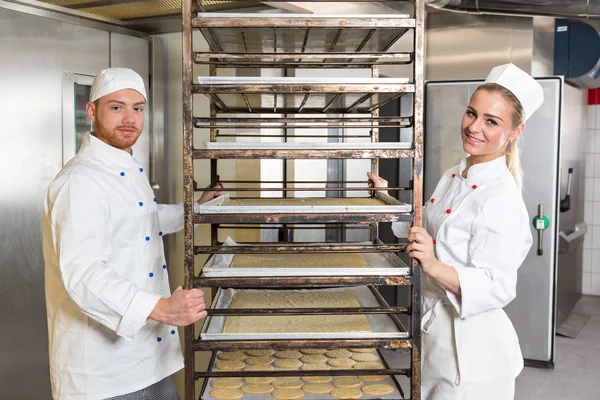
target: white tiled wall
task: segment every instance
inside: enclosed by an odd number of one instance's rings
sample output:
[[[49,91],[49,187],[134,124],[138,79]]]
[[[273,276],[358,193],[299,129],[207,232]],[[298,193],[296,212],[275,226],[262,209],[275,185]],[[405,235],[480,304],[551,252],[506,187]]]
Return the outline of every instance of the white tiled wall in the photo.
[[[585,212],[584,210],[585,221],[588,226],[588,230],[584,244],[583,270],[582,281],[582,290],[583,294],[600,295],[600,105],[589,105],[587,112],[587,120],[585,142],[586,156],[585,200]]]

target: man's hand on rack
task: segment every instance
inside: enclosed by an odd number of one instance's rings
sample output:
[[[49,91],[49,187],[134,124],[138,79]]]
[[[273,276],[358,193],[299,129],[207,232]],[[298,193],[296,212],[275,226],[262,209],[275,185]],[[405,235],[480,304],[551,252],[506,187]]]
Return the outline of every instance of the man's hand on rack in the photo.
[[[201,205],[217,197],[222,196],[223,193],[219,191],[214,190],[204,191],[197,203]],[[218,182],[211,188],[224,188],[224,186],[219,182]]]
[[[368,172],[367,171],[367,175],[369,179],[369,187],[380,188],[387,188],[388,184],[387,180],[384,179],[375,174]],[[379,190],[378,192],[388,195],[388,191],[386,190]],[[370,196],[372,193],[372,191],[369,191]]]
[[[166,324],[180,327],[189,325],[207,316],[205,309],[204,296],[203,292],[199,289],[183,290],[182,286],[179,286],[168,299],[160,299],[148,318]]]

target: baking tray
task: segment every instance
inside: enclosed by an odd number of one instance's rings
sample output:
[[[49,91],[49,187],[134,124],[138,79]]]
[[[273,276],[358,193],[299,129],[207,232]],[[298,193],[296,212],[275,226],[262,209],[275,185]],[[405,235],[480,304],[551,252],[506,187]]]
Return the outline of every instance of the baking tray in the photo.
[[[210,257],[203,268],[202,272],[205,277],[252,277],[275,276],[343,276],[406,276],[410,275],[410,269],[396,254],[389,253],[360,253],[371,268],[229,268],[234,259],[235,254],[217,254]],[[237,246],[238,244],[228,237],[224,242],[222,246]],[[293,262],[294,254],[289,254],[290,262]],[[361,244],[370,244],[370,242],[358,243]]]
[[[282,84],[327,85],[382,85],[407,84],[410,80],[407,78],[380,78],[358,77],[346,77],[342,78],[336,77],[272,77],[218,76],[197,76],[197,84],[202,85],[249,85],[270,84],[275,85]]]
[[[388,399],[393,400],[404,399],[399,390],[400,383],[398,381],[396,377],[389,377],[384,380],[375,382],[363,380],[363,384],[357,387],[359,389],[368,384],[387,384],[394,387],[394,392],[386,395],[368,395],[364,393],[359,399]],[[210,400],[220,400],[210,395],[210,391],[214,389],[211,385],[212,381],[220,378],[206,378],[208,381],[203,384],[201,399]],[[316,394],[304,393],[304,396],[300,399],[313,400],[338,399],[328,394]],[[267,398],[273,399],[270,393],[264,394],[252,394],[244,393],[242,400],[263,400]],[[215,363],[218,361],[217,356],[222,351],[217,351],[210,364],[209,371],[220,371],[215,368]],[[377,354],[385,367],[388,368],[389,364],[385,355],[378,350],[377,349]],[[288,369],[283,370],[272,365],[274,371],[293,371]],[[243,378],[239,378],[246,384]],[[334,379],[337,377],[333,376],[331,377]]]
[[[409,82],[409,78],[329,78],[307,77],[237,77],[199,76],[196,83],[192,86],[192,93],[205,94],[215,106],[218,113],[305,114],[368,114],[407,93],[414,93],[415,85]]]
[[[209,340],[263,340],[276,339],[281,340],[304,339],[358,339],[391,338],[405,339],[409,337],[409,333],[405,331],[399,326],[386,314],[364,314],[373,332],[340,332],[330,333],[326,332],[310,333],[245,333],[227,334],[222,332],[226,316],[207,316],[200,335],[200,339]],[[350,291],[356,298],[361,307],[383,307],[368,287],[362,286],[349,288],[311,289],[304,289],[294,290],[294,292],[329,292]],[[219,288],[210,309],[228,309],[235,296],[239,292],[278,292],[271,290],[251,290],[225,289]]]
[[[297,14],[293,13],[277,14],[261,14],[261,18],[248,18],[248,14],[236,13],[200,13],[192,21],[192,25],[199,28],[213,52],[247,53],[287,53],[363,52],[369,53],[386,51],[411,28],[415,26],[415,21],[406,14],[346,14],[342,15],[320,14]]]
[[[334,201],[340,205],[321,205],[317,206],[303,205],[298,205],[295,201],[303,198],[257,198],[257,204],[260,200],[261,205],[228,206],[223,204],[230,198],[228,193],[203,204],[199,208],[199,214],[303,214],[364,213],[409,213],[412,209],[411,204],[402,203],[388,195],[377,192],[375,197],[381,200],[381,205],[343,205],[344,198],[312,198],[313,199],[326,200],[333,203]],[[288,201],[291,205],[270,205],[267,203],[275,201]],[[312,200],[309,197],[305,200]]]
[[[289,142],[285,143],[265,142],[204,142],[201,146],[202,149],[213,150],[230,150],[234,149],[245,150],[338,150],[363,150],[412,149],[412,142],[375,142],[353,143],[338,143],[318,142]],[[352,138],[350,135],[348,138]]]

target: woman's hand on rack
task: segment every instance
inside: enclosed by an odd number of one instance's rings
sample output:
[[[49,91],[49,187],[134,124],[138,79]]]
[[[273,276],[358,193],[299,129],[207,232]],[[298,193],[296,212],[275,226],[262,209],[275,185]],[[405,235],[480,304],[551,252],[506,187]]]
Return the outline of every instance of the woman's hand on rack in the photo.
[[[410,227],[408,238],[409,244],[406,249],[409,256],[418,260],[421,266],[423,272],[431,277],[447,289],[460,296],[461,292],[460,280],[457,271],[452,267],[438,260],[435,256],[433,239],[424,228],[420,227]]]
[[[423,227],[413,227],[409,229],[408,240],[409,244],[406,249],[409,256],[416,259],[420,262],[423,272],[426,273],[431,270],[437,260],[434,251],[434,240]]]
[[[184,290],[180,285],[168,299],[160,299],[149,316],[150,319],[166,324],[180,327],[189,325],[207,316],[203,292],[199,289]]]
[[[204,191],[197,203],[201,205],[209,201],[214,199],[214,198],[222,196],[223,193],[219,191],[215,190],[207,190],[209,191]],[[219,182],[218,182],[212,187],[213,189],[218,188],[224,188],[224,186]]]
[[[387,180],[384,179],[375,174],[368,172],[367,171],[367,175],[369,180],[369,187],[380,188],[387,188],[388,184]],[[378,192],[388,195],[388,191],[386,190],[378,190]],[[372,195],[373,191],[369,191],[369,195]]]

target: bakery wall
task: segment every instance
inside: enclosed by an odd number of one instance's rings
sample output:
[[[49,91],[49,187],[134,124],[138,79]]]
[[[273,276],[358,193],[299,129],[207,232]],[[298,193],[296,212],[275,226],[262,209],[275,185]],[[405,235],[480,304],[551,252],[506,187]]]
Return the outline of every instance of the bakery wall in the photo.
[[[589,89],[588,94],[587,121],[584,139],[585,143],[585,201],[584,217],[588,230],[584,244],[583,261],[582,290],[583,294],[600,295],[600,89]]]

